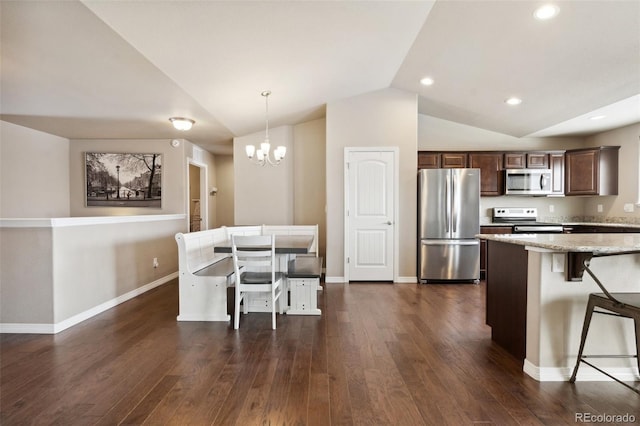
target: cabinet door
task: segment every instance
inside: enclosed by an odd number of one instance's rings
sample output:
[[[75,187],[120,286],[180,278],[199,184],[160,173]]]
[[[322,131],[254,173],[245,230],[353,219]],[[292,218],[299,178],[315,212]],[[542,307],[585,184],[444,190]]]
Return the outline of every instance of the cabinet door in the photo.
[[[436,168],[440,168],[441,164],[440,163],[440,153],[420,152],[418,154],[418,169]]]
[[[525,153],[504,153],[504,165],[505,169],[524,169],[526,166],[526,160]]]
[[[565,163],[566,169],[566,195],[598,195],[599,169],[599,159],[600,149],[587,149],[589,150],[567,151]]]
[[[469,158],[470,168],[479,168],[481,175],[481,196],[495,196],[503,194],[503,153],[470,153]]]
[[[549,154],[545,153],[528,153],[527,155],[526,168],[549,169]]]
[[[467,168],[467,153],[442,153],[441,156],[441,168]]]
[[[480,226],[480,234],[512,234],[512,226]],[[485,279],[486,275],[487,244],[487,240],[482,239],[480,242],[480,269],[481,279]]]
[[[560,195],[564,194],[565,174],[564,175],[565,165],[565,158],[564,154],[560,153],[553,153],[549,155],[550,159],[550,168],[552,172],[552,183],[551,187],[553,195]]]

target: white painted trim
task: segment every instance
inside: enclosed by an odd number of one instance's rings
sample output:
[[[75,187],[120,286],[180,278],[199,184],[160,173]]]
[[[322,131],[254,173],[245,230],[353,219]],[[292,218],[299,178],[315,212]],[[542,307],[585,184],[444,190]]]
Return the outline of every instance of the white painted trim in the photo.
[[[404,283],[411,284],[417,284],[418,282],[417,277],[413,276],[415,277],[397,277],[394,281],[395,283],[406,284]]]
[[[637,165],[637,198],[636,205],[640,207],[640,135],[639,138],[637,146],[638,157],[636,167]]]
[[[223,317],[212,315],[207,316],[195,315],[178,315],[176,319],[179,321],[183,321],[187,322],[190,321],[196,321],[225,322],[229,322],[231,317],[229,314]]]
[[[131,291],[87,310],[55,324],[0,323],[0,334],[9,333],[40,334],[56,334],[82,322],[103,312],[172,280],[178,277],[178,271],[137,288]]]
[[[525,373],[539,382],[568,381],[573,373],[573,367],[538,367],[525,359],[523,369]],[[613,381],[612,379],[589,366],[585,364],[581,364],[575,381]],[[609,367],[604,370],[622,381],[633,381],[638,380],[638,369],[634,367]]]
[[[325,283],[347,283],[347,282],[343,276],[341,278],[340,276],[336,277],[329,276],[325,276]]]
[[[165,215],[146,215],[124,216],[107,216],[85,217],[46,218],[4,218],[0,219],[0,228],[48,228],[61,227],[84,226],[106,224],[133,223],[142,222],[170,221],[171,220],[183,220],[187,214],[167,214]]]
[[[347,259],[349,252],[349,222],[347,216],[347,210],[349,198],[349,170],[348,165],[350,152],[392,152],[394,155],[394,170],[393,183],[394,189],[393,212],[394,216],[393,243],[394,250],[393,259],[393,279],[396,283],[399,279],[399,223],[400,219],[399,210],[399,147],[394,146],[388,147],[344,147],[344,161],[343,181],[344,189],[343,210],[344,255],[343,264],[344,278],[345,282],[349,283],[349,268],[347,263]]]

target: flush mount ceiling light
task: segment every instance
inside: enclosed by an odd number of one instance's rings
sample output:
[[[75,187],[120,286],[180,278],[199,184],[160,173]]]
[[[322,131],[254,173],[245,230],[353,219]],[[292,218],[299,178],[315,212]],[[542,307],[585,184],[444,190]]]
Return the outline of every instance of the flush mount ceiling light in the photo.
[[[247,145],[245,148],[247,157],[256,164],[263,166],[268,163],[273,166],[277,166],[286,155],[286,146],[278,146],[273,152],[273,160],[271,159],[270,152],[269,130],[268,111],[268,98],[272,91],[265,90],[261,94],[265,99],[265,108],[266,126],[264,142],[261,143],[260,148],[256,151],[255,145]]]
[[[195,122],[194,120],[188,118],[178,117],[173,117],[169,118],[169,120],[173,125],[175,129],[183,131],[187,131],[190,130]]]
[[[425,77],[420,80],[420,83],[425,86],[430,86],[434,84],[434,80],[430,77]]]
[[[518,105],[522,103],[522,100],[519,98],[515,97],[511,97],[507,99],[506,98],[505,103],[509,105],[514,106]]]
[[[536,9],[534,13],[534,17],[539,20],[546,20],[550,19],[554,17],[559,13],[559,9],[556,5],[550,4],[546,4]]]

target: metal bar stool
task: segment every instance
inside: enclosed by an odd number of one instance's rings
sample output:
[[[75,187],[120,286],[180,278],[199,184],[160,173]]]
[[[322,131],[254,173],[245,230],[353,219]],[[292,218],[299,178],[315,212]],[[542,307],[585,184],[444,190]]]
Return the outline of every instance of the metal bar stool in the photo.
[[[640,394],[640,390],[633,387],[625,383],[586,360],[586,358],[635,358],[640,371],[640,359],[638,356],[640,353],[640,293],[610,293],[589,268],[589,258],[584,261],[584,269],[593,279],[604,293],[591,293],[589,297],[583,326],[579,351],[575,367],[572,375],[569,381],[573,383],[575,382],[579,366],[581,362],[585,363],[598,371],[635,392]],[[593,313],[608,315],[633,319],[635,327],[636,351],[636,355],[583,355],[583,351],[589,327]],[[594,309],[599,308],[606,310],[606,311]]]

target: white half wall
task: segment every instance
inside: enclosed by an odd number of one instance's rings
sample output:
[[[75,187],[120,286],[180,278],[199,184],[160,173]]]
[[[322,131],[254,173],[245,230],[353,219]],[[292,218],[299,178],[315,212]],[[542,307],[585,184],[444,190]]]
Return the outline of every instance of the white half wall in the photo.
[[[55,333],[169,280],[177,276],[178,264],[177,245],[173,235],[185,231],[185,214],[43,219],[0,219],[0,277],[2,297],[0,301],[0,332],[14,332]],[[153,258],[158,260],[158,267],[153,266]]]

